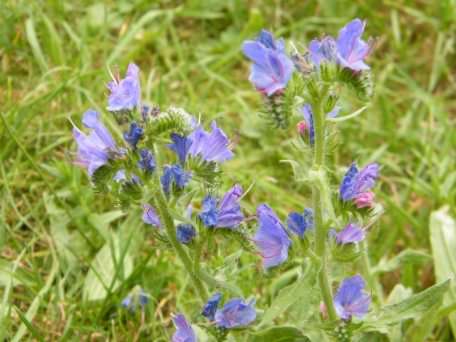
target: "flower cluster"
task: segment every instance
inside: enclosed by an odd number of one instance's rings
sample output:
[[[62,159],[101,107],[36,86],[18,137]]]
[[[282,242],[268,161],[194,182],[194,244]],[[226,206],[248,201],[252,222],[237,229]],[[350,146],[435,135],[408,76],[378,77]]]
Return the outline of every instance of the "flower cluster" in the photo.
[[[365,240],[367,231],[362,222],[375,205],[373,189],[379,174],[379,164],[372,163],[359,170],[355,163],[351,165],[340,183],[338,196],[329,183],[329,168],[325,163],[325,143],[331,139],[326,130],[327,122],[341,112],[339,87],[333,86],[324,75],[323,65],[332,64],[338,69],[348,70],[355,76],[368,69],[365,59],[370,51],[370,45],[361,39],[366,24],[357,18],[341,29],[336,39],[329,36],[311,41],[305,59],[311,67],[308,71],[293,74],[296,70],[303,71],[296,58],[288,55],[284,39],[275,39],[269,31],[262,30],[256,38],[243,42],[242,51],[252,63],[249,80],[277,110],[292,105],[293,113],[300,112],[304,120],[297,124],[300,138],[309,135],[305,149],[313,154],[313,165],[305,165],[312,183],[312,205],[289,212],[284,222],[268,204],[259,204],[256,209],[256,214],[246,215],[246,210],[241,207],[245,194],[242,185],[235,183],[227,190],[221,187],[222,182],[207,181],[218,176],[221,165],[234,157],[230,140],[214,120],[209,129],[182,110],[171,108],[163,112],[156,110],[153,114],[141,101],[140,70],[135,64],[130,64],[123,80],[117,74],[109,84],[108,111],[114,114],[123,134],[117,140],[102,122],[99,113],[93,110],[84,113],[82,122],[88,134],[74,126],[73,133],[78,148],[75,163],[85,168],[93,184],[103,183],[101,189],[119,197],[119,204],[131,206],[139,221],[141,209],[143,223],[152,228],[145,231],[158,239],[167,248],[172,247],[176,257],[181,261],[196,294],[202,303],[198,315],[191,315],[191,321],[209,331],[226,334],[235,329],[248,329],[256,320],[255,298],[245,300],[239,295],[223,300],[233,288],[201,268],[210,267],[212,257],[225,248],[218,240],[218,236],[235,236],[248,251],[256,250],[268,275],[271,269],[281,270],[295,267],[297,263],[309,264],[319,282],[324,302],[322,307],[332,324],[349,323],[353,318],[360,319],[368,313],[371,300],[360,274],[342,280],[336,293],[332,294],[332,284],[326,263],[332,261],[326,249],[345,250]],[[173,342],[197,342],[197,335],[189,320],[181,313],[172,317],[176,330],[172,337]],[[135,287],[122,302],[122,306],[132,312],[147,305],[149,297],[140,287]],[[287,87],[298,89],[302,93],[287,95]],[[208,299],[207,295],[215,287],[218,291]],[[300,87],[289,87],[292,82],[301,82]],[[305,157],[295,164],[306,162]],[[296,81],[297,74],[303,79]]]

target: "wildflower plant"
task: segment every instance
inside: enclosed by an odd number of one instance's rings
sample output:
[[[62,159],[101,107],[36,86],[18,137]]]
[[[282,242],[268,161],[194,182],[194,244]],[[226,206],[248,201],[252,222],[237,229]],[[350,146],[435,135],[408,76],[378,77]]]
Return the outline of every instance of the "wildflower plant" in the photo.
[[[355,162],[344,168],[329,163],[328,157],[338,123],[356,118],[360,111],[347,115],[343,104],[350,100],[346,91],[353,91],[361,101],[367,102],[372,94],[372,79],[367,57],[372,51],[372,43],[362,38],[367,23],[355,18],[340,30],[337,39],[330,36],[312,40],[305,51],[300,52],[293,46],[291,54],[284,39],[275,39],[271,32],[262,30],[257,37],[244,42],[241,50],[251,63],[250,80],[264,101],[263,113],[277,128],[287,128],[295,119],[297,126],[295,147],[302,157],[292,162],[296,183],[305,182],[312,190],[311,200],[282,218],[266,203],[258,203],[256,213],[247,213],[242,204],[245,186],[240,180],[224,188],[222,165],[235,157],[235,151],[227,134],[214,121],[208,126],[181,108],[153,109],[142,102],[139,67],[131,63],[123,80],[116,74],[108,85],[109,94],[106,108],[114,117],[122,134],[117,136],[106,127],[102,114],[90,109],[82,117],[83,130],[74,126],[73,133],[77,146],[75,164],[85,168],[93,186],[100,193],[110,195],[122,209],[136,213],[142,220],[144,229],[160,242],[160,248],[172,250],[188,277],[198,305],[172,317],[175,328],[171,341],[221,341],[228,340],[275,341],[336,340],[343,341],[387,337],[392,326],[417,317],[414,308],[419,305],[422,315],[436,302],[441,301],[449,282],[438,284],[422,293],[404,299],[398,303],[386,305],[377,277],[370,266],[367,242],[370,232],[384,210],[375,198],[381,166],[374,162],[359,169]],[[276,290],[267,300],[255,290],[254,283],[246,294],[231,279],[222,279],[209,267],[214,248],[222,254],[231,241],[236,241],[242,251],[262,260],[258,270],[279,278],[274,285]],[[138,286],[124,294],[121,305],[131,311],[147,305],[150,295]],[[185,306],[178,302],[179,312]]]

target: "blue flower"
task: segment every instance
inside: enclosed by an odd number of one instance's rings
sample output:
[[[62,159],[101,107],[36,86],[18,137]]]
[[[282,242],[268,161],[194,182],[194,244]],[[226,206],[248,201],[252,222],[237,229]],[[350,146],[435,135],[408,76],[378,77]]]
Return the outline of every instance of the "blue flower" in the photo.
[[[160,219],[159,218],[154,208],[148,204],[144,204],[143,207],[143,214],[142,218],[144,223],[157,227],[161,227]]]
[[[343,202],[354,201],[358,208],[372,205],[374,194],[368,191],[374,186],[379,173],[379,165],[375,163],[368,164],[359,172],[356,163],[352,163],[342,180],[339,191],[340,197]]]
[[[284,227],[272,209],[264,203],[257,208],[257,215],[259,222],[259,228],[254,237],[254,242],[260,250],[263,260],[263,266],[266,270],[271,267],[276,266],[284,262],[288,257],[288,250],[291,244],[291,241],[286,232]]]
[[[178,241],[184,244],[189,244],[193,239],[196,235],[196,231],[192,224],[178,224],[176,228],[176,236]]]
[[[124,132],[123,136],[125,140],[134,149],[136,149],[136,146],[138,142],[143,136],[144,131],[143,130],[136,122],[132,122],[130,125],[129,131],[128,132]]]
[[[370,45],[361,39],[365,27],[365,23],[359,19],[354,19],[339,31],[339,35],[337,40],[329,36],[322,39],[321,41],[313,39],[309,45],[309,55],[312,62],[318,66],[323,62],[331,62],[336,63],[346,68],[356,71],[369,69],[369,66],[365,64],[364,60],[370,52],[371,48]]]
[[[177,134],[173,133],[172,135],[171,133],[171,139],[174,143],[167,146],[176,153],[178,157],[181,164],[185,164],[187,154],[189,151],[190,147],[192,144],[192,140],[187,137]]]
[[[217,200],[213,197],[209,195],[203,199],[202,206],[202,210],[199,216],[205,226],[209,227],[213,227],[216,225],[217,221],[218,214],[217,205]]]
[[[337,41],[337,47],[339,59],[339,63],[343,66],[356,71],[369,69],[369,66],[364,63],[364,61],[371,49],[368,43],[367,43],[361,39],[365,27],[365,23],[359,19],[354,19],[339,31],[339,35]]]
[[[239,200],[243,193],[243,189],[240,185],[236,184],[229,190],[225,194],[219,204],[216,199],[208,194],[203,201],[202,210],[199,216],[203,223],[206,227],[227,228],[235,228],[241,223],[244,218],[239,202]]]
[[[86,168],[90,177],[95,171],[100,167],[108,163],[108,161],[118,153],[115,142],[108,130],[99,119],[99,114],[93,110],[89,110],[83,114],[82,122],[84,126],[92,130],[88,136],[76,127],[73,128],[73,135],[78,146],[77,156],[75,163]]]
[[[332,231],[337,243],[342,245],[345,244],[356,243],[361,241],[364,240],[365,236],[365,231],[357,225],[353,223],[350,223],[343,229],[339,232]]]
[[[178,314],[173,317],[173,322],[176,328],[176,332],[173,334],[172,338],[172,342],[197,342],[197,339],[195,333],[183,314]]]
[[[131,312],[135,312],[138,306],[142,308],[146,306],[149,301],[149,295],[145,292],[144,292],[142,288],[138,286],[135,286],[128,295],[128,296],[123,299],[121,303],[121,306],[127,309]]]
[[[140,153],[140,159],[138,162],[138,167],[145,171],[146,172],[152,173],[155,169],[156,165],[154,157],[151,151],[147,149],[141,149],[139,153]]]
[[[170,166],[168,165],[164,167],[163,174],[161,178],[161,182],[163,190],[166,194],[169,194],[172,186],[175,185],[176,188],[180,190],[184,188],[187,184],[191,178],[191,174],[182,169],[181,165],[176,164]]]
[[[215,314],[222,297],[221,293],[217,292],[210,298],[204,306],[202,311],[202,315],[211,321],[215,320]]]
[[[215,316],[215,323],[217,327],[229,329],[233,328],[244,327],[248,325],[256,319],[255,303],[254,299],[247,303],[241,298],[234,298],[227,302],[222,309],[217,310]]]
[[[216,162],[221,163],[232,158],[234,153],[230,150],[230,142],[226,135],[217,125],[214,120],[211,125],[212,131],[210,133],[206,131],[199,125],[190,135],[186,137],[176,134],[172,134],[171,137],[173,143],[167,146],[176,153],[181,164],[184,164],[188,155],[195,157],[199,157],[203,160],[209,162]]]
[[[294,70],[294,65],[292,61],[285,52],[284,40],[280,39],[275,41],[271,33],[263,29],[255,41],[249,40],[244,42],[242,48],[244,55],[253,62],[249,79],[259,91],[269,96],[282,91],[286,88]]]
[[[291,212],[288,216],[287,224],[289,229],[290,230],[301,238],[303,238],[306,231],[309,229],[313,228],[314,224],[313,211],[311,208],[305,208],[303,214],[300,214],[296,212]]]
[[[310,130],[309,131],[309,141],[311,146],[315,145],[314,144],[315,134],[314,128],[313,113],[312,108],[310,104],[304,104],[301,108],[301,112],[304,118],[306,125],[306,129]],[[327,117],[333,117],[337,116],[341,108],[340,107],[336,105],[333,109],[332,111],[327,114]]]
[[[119,79],[119,77],[108,83],[108,88],[111,92],[108,99],[108,105],[107,110],[112,111],[131,110],[136,107],[139,106],[141,93],[139,77],[139,69],[134,63],[129,63],[125,79]]]
[[[188,154],[194,157],[198,156],[208,162],[214,162],[221,163],[232,158],[233,154],[229,147],[230,143],[225,133],[218,127],[214,120],[211,124],[212,133],[207,132],[200,127],[199,127],[189,135],[188,139],[190,139],[192,143],[188,150]]]
[[[371,302],[371,297],[364,291],[365,285],[363,278],[359,275],[356,275],[352,277],[344,279],[337,292],[334,299],[335,310],[340,318],[344,320],[349,320],[353,316],[360,318],[364,317],[367,313]]]

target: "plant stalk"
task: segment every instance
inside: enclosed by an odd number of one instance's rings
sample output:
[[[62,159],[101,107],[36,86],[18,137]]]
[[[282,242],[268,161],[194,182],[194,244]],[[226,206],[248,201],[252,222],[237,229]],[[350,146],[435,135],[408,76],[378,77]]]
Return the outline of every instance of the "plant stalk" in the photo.
[[[318,180],[312,187],[312,197],[314,213],[315,233],[315,253],[318,257],[320,261],[320,268],[318,276],[322,297],[328,313],[329,319],[333,321],[337,320],[337,315],[334,307],[331,286],[327,270],[327,255],[326,251],[327,229],[323,216],[323,206],[326,201],[322,197],[329,189],[325,175],[325,114],[322,110],[322,105],[325,95],[323,94],[318,102],[314,103],[313,108],[314,138],[314,156],[312,169],[319,175]]]

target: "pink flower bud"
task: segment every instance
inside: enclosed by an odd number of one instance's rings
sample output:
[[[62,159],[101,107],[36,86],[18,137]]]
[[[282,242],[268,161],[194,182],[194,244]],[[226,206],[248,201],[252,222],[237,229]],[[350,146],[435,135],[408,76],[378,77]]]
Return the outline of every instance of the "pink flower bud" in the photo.
[[[373,192],[365,192],[357,195],[354,199],[355,205],[356,203],[357,208],[364,208],[369,207],[369,208],[373,206],[375,195]]]
[[[304,135],[308,129],[308,127],[307,123],[303,120],[298,123],[296,127],[298,132],[300,135]]]

